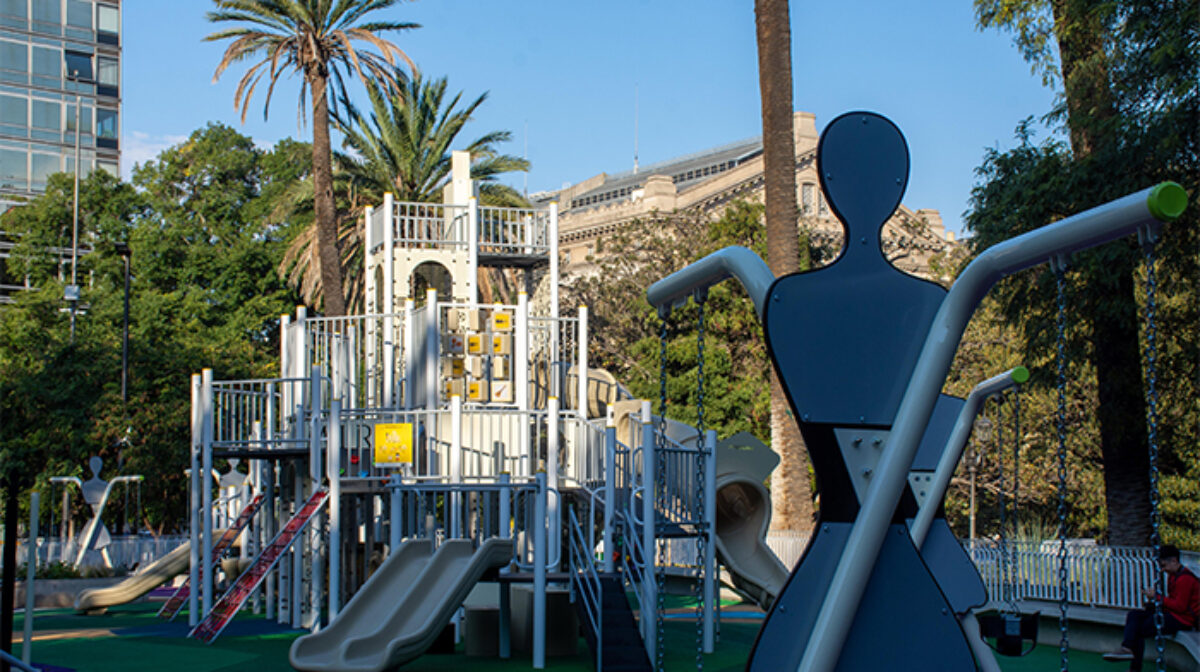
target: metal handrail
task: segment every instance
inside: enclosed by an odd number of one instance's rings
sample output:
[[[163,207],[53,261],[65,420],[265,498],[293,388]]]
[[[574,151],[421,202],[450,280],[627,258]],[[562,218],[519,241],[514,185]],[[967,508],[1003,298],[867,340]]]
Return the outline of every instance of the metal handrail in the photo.
[[[578,595],[583,601],[584,610],[596,640],[596,670],[602,670],[603,635],[602,610],[602,586],[590,552],[586,551],[582,528],[575,513],[574,507],[568,507],[569,524],[570,582],[573,597]],[[588,562],[582,561],[586,557]]]

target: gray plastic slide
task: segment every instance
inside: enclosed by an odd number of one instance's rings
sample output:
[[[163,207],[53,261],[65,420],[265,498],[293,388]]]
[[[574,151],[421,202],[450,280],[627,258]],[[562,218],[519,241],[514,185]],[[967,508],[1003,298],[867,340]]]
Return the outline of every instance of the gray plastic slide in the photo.
[[[789,571],[764,541],[771,515],[771,501],[763,482],[779,462],[779,457],[760,441],[744,431],[717,443],[716,510],[716,553],[728,570],[737,590],[767,610],[782,590],[789,577]]]
[[[433,553],[429,540],[414,540],[403,543],[359,590],[327,628],[296,640],[290,649],[289,663],[300,672],[380,672],[406,663],[422,655],[434,641],[474,586],[488,569],[507,565],[513,556],[514,548],[511,539],[492,538],[475,550],[470,540],[448,540]]]
[[[189,566],[190,543],[186,542],[138,573],[113,586],[105,588],[83,590],[76,596],[75,609],[80,612],[91,613],[102,613],[106,608],[130,602],[142,596],[180,574],[188,572]]]

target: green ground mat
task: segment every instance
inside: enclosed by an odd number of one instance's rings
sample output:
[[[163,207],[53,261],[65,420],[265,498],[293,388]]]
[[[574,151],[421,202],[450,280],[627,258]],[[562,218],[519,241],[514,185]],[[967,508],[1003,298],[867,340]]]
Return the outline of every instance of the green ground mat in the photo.
[[[156,619],[157,602],[115,607],[103,616],[81,616],[69,610],[40,611],[36,616],[37,633],[59,632],[60,639],[34,640],[34,663],[45,663],[87,672],[165,671],[170,672],[289,672],[287,655],[292,642],[302,633],[283,630],[261,617],[243,613],[214,644],[208,645],[186,638],[186,613],[167,626]],[[715,652],[704,656],[704,669],[714,672],[741,672],[760,626],[758,622],[722,623],[721,637]],[[533,669],[528,655],[505,660],[466,657],[460,646],[457,654],[426,655],[401,668],[407,672],[447,672],[452,669],[485,672],[513,672]],[[665,667],[669,670],[695,670],[696,628],[693,620],[669,620],[664,623]],[[1041,672],[1059,669],[1059,654],[1056,646],[1041,646],[1025,658],[1000,658],[1003,672]],[[546,669],[565,672],[589,672],[594,669],[585,640],[580,639],[575,657],[547,659]],[[1128,666],[1104,662],[1098,653],[1071,652],[1070,669],[1074,672],[1123,672]],[[69,631],[86,631],[110,630],[112,634],[72,638]],[[23,622],[19,614],[15,624],[16,633],[22,632]],[[1143,669],[1153,670],[1152,660]],[[688,606],[682,599],[675,607]]]

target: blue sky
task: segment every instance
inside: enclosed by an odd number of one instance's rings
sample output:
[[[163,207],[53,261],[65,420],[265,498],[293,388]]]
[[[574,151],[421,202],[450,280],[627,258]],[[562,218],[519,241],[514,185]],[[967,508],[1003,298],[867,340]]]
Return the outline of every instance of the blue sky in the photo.
[[[752,0],[519,0],[511,3],[476,0],[423,0],[394,7],[386,18],[421,23],[423,28],[391,36],[428,76],[447,76],[450,89],[472,99],[486,90],[490,95],[463,136],[470,139],[494,130],[510,130],[514,138],[504,151],[530,158],[529,192],[558,188],[602,172],[616,173],[633,167],[635,91],[637,91],[639,163],[644,165],[762,134]],[[949,229],[958,231],[985,147],[1010,148],[1015,125],[1023,118],[1048,112],[1054,97],[1029,70],[1005,33],[976,31],[971,0],[847,0],[820,2],[791,2],[794,108],[816,113],[818,129],[840,112],[866,108],[890,116],[907,135],[913,164],[905,205],[940,210]],[[268,121],[262,119],[262,98],[254,100],[244,125],[233,107],[233,91],[244,68],[235,65],[214,85],[211,77],[225,45],[201,42],[216,27],[205,20],[210,0],[125,0],[124,8],[123,173],[212,120],[227,123],[266,146],[288,136],[309,139],[312,130],[297,127],[295,77],[277,87]],[[519,189],[526,188],[526,178],[517,175],[508,182]]]

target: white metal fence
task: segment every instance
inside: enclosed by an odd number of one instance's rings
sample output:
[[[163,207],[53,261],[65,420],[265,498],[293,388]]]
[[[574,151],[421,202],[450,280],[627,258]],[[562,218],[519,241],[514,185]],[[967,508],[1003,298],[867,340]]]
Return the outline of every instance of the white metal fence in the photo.
[[[187,535],[131,536],[114,536],[109,545],[105,548],[114,568],[142,568],[169,553],[180,545],[187,542]],[[39,537],[37,545],[37,561],[39,566],[57,562],[72,563],[78,551],[76,542],[65,543],[60,539]],[[81,566],[103,566],[104,562],[100,551],[88,551]],[[25,538],[18,541],[17,554],[18,565],[27,563],[29,555],[28,543]]]

